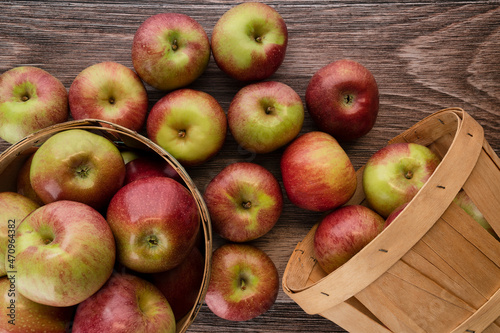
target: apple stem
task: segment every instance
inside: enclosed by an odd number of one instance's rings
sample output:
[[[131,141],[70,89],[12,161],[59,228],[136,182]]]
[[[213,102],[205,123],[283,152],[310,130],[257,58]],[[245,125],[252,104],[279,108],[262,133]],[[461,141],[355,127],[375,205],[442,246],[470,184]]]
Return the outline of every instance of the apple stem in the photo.
[[[29,100],[31,98],[27,95],[23,95],[21,98],[22,101],[25,102]]]
[[[246,290],[246,283],[245,279],[241,278],[240,281],[240,289],[242,290]]]
[[[109,103],[113,105],[115,103],[115,99],[112,97],[110,97],[108,101],[109,101]]]
[[[408,170],[405,175],[405,178],[408,179],[412,179],[413,175],[413,172],[410,170]]]
[[[156,236],[152,235],[153,236],[149,236],[148,241],[149,245],[152,247],[158,246],[158,238]]]
[[[173,51],[174,49],[174,51],[178,49],[178,46],[177,41],[175,38],[172,42],[172,46],[171,47]]]
[[[266,114],[270,114],[274,112],[275,110],[275,108],[271,106],[270,106],[266,108],[265,112]]]
[[[259,43],[263,42],[262,41],[262,37],[261,36],[257,36],[256,38],[255,36],[255,41]]]
[[[250,209],[252,206],[252,205],[251,201],[246,201],[242,202],[242,207],[246,209]]]
[[[186,130],[180,130],[178,131],[178,135],[180,138],[184,138],[186,135]]]

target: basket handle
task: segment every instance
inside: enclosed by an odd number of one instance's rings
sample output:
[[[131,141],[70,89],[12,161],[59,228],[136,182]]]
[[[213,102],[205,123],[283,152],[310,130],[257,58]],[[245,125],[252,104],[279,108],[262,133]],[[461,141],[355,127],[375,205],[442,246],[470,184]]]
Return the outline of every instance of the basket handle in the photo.
[[[389,142],[412,140],[419,137],[426,140],[420,133],[439,135],[436,128],[429,129],[429,123],[442,125],[445,130],[449,129],[447,124],[438,119],[456,119],[456,133],[452,143],[435,172],[412,200],[393,222],[371,242],[345,264],[315,283],[306,286],[306,282],[313,267],[316,263],[313,252],[312,230],[297,246],[287,265],[283,279],[283,290],[309,314],[319,314],[345,301],[360,292],[382,275],[416,244],[435,223],[448,207],[472,171],[481,152],[484,139],[483,128],[462,109],[452,108],[439,111],[425,118]],[[302,273],[308,276],[304,278],[296,278],[290,274]]]

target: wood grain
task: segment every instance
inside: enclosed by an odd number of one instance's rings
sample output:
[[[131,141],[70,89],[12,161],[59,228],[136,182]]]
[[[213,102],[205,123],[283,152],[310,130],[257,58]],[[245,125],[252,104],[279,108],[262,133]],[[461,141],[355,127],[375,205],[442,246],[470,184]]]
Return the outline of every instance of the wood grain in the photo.
[[[376,125],[370,133],[356,141],[342,144],[356,169],[361,167],[373,153],[385,145],[387,141],[426,116],[443,108],[455,106],[465,109],[484,127],[486,139],[497,154],[500,150],[500,1],[313,1],[266,1],[281,13],[288,25],[289,41],[286,57],[281,67],[270,79],[289,84],[303,98],[309,80],[316,70],[334,60],[348,58],[358,61],[371,70],[378,82],[380,94],[380,110]],[[115,61],[132,68],[130,52],[133,35],[140,24],[151,15],[162,12],[180,12],[192,16],[205,28],[209,36],[219,17],[236,3],[232,1],[87,1],[2,1],[0,7],[0,74],[16,66],[27,65],[41,67],[60,79],[68,89],[76,75],[87,66],[106,60]],[[251,321],[242,323],[227,322],[216,317],[204,305],[189,332],[306,332],[343,332],[341,328],[324,318],[307,315],[280,290],[277,302],[269,312]],[[293,206],[285,197],[284,211],[275,228],[268,234],[252,243],[268,253],[282,273],[295,246],[323,214],[309,212]],[[205,164],[187,170],[202,193],[209,182],[224,166],[237,161],[250,161],[266,166],[280,181],[279,160],[283,149],[264,155],[255,155],[243,150],[228,133],[224,147],[217,156]],[[191,87],[212,94],[226,111],[232,98],[243,85],[222,73],[211,59],[208,69]],[[147,86],[151,106],[166,93]],[[317,129],[307,112],[302,133]],[[0,140],[0,151],[4,151],[10,144]],[[224,243],[215,235],[215,246]]]

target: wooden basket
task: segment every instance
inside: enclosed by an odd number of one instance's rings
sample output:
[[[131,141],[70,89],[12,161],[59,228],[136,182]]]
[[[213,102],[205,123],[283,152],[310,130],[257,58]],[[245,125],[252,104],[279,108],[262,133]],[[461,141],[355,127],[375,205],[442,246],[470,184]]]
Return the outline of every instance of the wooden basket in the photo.
[[[203,302],[210,278],[210,273],[212,250],[212,233],[209,213],[202,196],[194,183],[180,163],[171,155],[162,148],[147,138],[130,129],[105,121],[92,119],[71,121],[51,126],[32,134],[5,150],[0,156],[0,192],[9,191],[16,191],[16,180],[18,171],[30,155],[35,152],[38,147],[50,137],[59,132],[71,129],[84,129],[108,138],[120,149],[132,149],[157,154],[167,161],[178,173],[193,196],[197,204],[204,236],[204,255],[205,263],[203,280],[198,294],[196,303],[187,315],[177,322],[177,332],[186,332],[198,313]]]
[[[425,145],[441,156],[442,161],[432,176],[410,203],[388,227],[349,261],[328,275],[316,263],[313,250],[313,239],[317,223],[292,253],[283,276],[283,290],[308,313],[321,315],[351,332],[500,332],[500,242],[452,201],[461,188],[468,194],[498,235],[500,235],[500,160],[485,140],[482,127],[469,115],[460,108],[449,108],[432,114],[389,142],[413,142]],[[358,189],[348,204],[366,204],[361,182],[362,168],[358,172]]]

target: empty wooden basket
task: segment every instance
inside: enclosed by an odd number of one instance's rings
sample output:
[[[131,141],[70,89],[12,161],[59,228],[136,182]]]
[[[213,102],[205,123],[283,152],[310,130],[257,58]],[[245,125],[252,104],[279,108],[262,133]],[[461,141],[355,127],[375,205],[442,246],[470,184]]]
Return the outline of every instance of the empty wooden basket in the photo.
[[[500,235],[500,159],[485,140],[482,127],[461,108],[449,108],[432,114],[389,142],[413,142],[426,145],[442,157],[441,163],[429,180],[392,224],[343,266],[328,275],[317,265],[313,250],[313,238],[317,224],[296,247],[290,258],[283,277],[283,290],[309,314],[319,314],[351,332],[500,332],[500,242],[452,201],[461,188],[468,194],[498,235]],[[361,183],[362,167],[358,172],[358,189],[348,204],[366,204]]]

